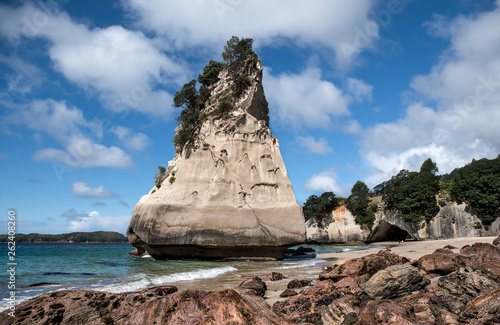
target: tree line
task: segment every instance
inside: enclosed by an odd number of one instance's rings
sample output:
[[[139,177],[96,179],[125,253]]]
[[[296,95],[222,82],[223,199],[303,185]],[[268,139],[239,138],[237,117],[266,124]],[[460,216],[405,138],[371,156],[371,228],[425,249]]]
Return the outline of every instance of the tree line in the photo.
[[[365,229],[371,229],[375,220],[375,216],[378,206],[370,201],[373,196],[381,196],[386,210],[397,210],[404,220],[415,223],[432,220],[440,210],[439,205],[444,206],[446,202],[437,198],[443,196],[454,202],[465,203],[475,210],[484,227],[487,228],[495,221],[499,214],[500,204],[500,154],[497,158],[474,160],[470,163],[447,174],[441,176],[435,175],[438,171],[436,164],[430,158],[424,161],[418,172],[404,169],[390,179],[376,186],[371,191],[363,181],[358,181],[353,187],[350,195],[345,201],[345,205],[355,217],[355,222]],[[320,226],[324,221],[339,204],[339,199],[331,192],[327,192],[320,196],[311,195],[304,204],[303,208],[306,221],[314,217]]]
[[[120,233],[107,231],[97,231],[95,232],[75,232],[63,234],[40,234],[36,233],[24,234],[15,234],[15,242],[20,243],[96,243],[128,243],[127,237]],[[10,236],[6,235],[0,235],[0,242],[5,243],[9,241],[8,238]]]

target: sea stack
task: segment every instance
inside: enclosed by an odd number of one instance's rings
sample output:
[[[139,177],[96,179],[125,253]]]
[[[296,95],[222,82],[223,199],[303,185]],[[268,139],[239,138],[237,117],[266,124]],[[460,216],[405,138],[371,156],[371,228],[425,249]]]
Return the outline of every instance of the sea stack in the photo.
[[[217,81],[209,86],[210,96],[202,106],[200,123],[193,135],[194,141],[178,150],[173,160],[169,162],[159,188],[155,187],[136,204],[127,233],[130,243],[137,248],[138,253],[147,253],[157,259],[205,259],[282,257],[285,249],[296,244],[305,242],[305,223],[301,208],[297,203],[279,147],[278,139],[272,135],[269,125],[269,110],[262,84],[263,67],[255,54],[244,56],[225,66],[218,75]],[[235,94],[235,83],[243,78],[245,89]],[[181,126],[176,129],[176,135],[180,130]]]

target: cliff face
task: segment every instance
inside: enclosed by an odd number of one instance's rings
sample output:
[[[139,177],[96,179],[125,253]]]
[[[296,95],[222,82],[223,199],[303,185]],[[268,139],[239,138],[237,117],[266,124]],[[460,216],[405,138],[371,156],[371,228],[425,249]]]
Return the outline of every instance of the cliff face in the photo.
[[[432,221],[425,223],[417,224],[405,221],[394,211],[389,211],[382,213],[377,213],[375,224],[370,234],[366,240],[370,242],[380,241],[392,239],[403,239],[406,234],[411,238],[418,240],[447,239],[452,238],[469,237],[497,236],[500,232],[500,217],[487,230],[483,227],[480,227],[480,220],[470,208],[464,204],[459,205],[440,207],[440,211]]]
[[[155,187],[137,203],[127,233],[130,243],[142,251],[146,251],[156,258],[210,258],[266,256],[281,257],[284,248],[305,241],[305,225],[301,209],[296,201],[279,148],[278,139],[272,135],[269,127],[268,106],[262,86],[262,67],[257,58],[253,56],[237,66],[231,65],[219,74],[219,81],[211,87],[211,97],[205,108],[207,118],[203,121],[193,150],[178,153],[168,165],[166,177],[159,188]],[[247,75],[252,83],[233,105],[233,109],[225,117],[215,114],[220,101],[231,91],[232,80],[237,73]]]
[[[306,223],[307,242],[328,243],[352,243],[365,241],[370,231],[361,229],[361,227],[354,222],[354,217],[348,209],[343,205],[332,212],[332,213],[323,223],[323,225],[318,225],[318,221],[313,218],[309,219]]]
[[[449,239],[454,238],[496,236],[500,233],[500,217],[487,230],[483,227],[478,227],[480,220],[470,208],[463,204],[442,207],[436,217],[431,222],[414,223],[405,221],[396,211],[377,212],[375,223],[371,231],[363,230],[354,221],[354,216],[343,206],[333,211],[331,217],[324,221],[324,225],[319,226],[316,220],[311,219],[306,222],[307,242],[328,243],[346,243],[364,241],[370,242],[397,241],[409,238],[420,240]]]

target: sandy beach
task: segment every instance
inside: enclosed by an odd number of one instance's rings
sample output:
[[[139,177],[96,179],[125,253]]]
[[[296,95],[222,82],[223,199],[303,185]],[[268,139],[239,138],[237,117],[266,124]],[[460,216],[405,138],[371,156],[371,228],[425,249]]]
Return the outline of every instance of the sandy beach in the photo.
[[[464,245],[471,245],[478,242],[489,243],[491,244],[496,237],[471,237],[469,238],[461,238],[437,240],[419,241],[392,242],[374,243],[370,245],[377,246],[384,246],[388,248],[393,252],[410,259],[419,259],[421,256],[432,253],[436,250],[445,246],[450,245],[457,248],[452,250],[457,253]],[[368,249],[366,250],[332,253],[322,254],[318,254],[317,258],[330,259],[337,259],[336,263],[341,263],[345,260],[360,257],[374,253],[374,250]]]

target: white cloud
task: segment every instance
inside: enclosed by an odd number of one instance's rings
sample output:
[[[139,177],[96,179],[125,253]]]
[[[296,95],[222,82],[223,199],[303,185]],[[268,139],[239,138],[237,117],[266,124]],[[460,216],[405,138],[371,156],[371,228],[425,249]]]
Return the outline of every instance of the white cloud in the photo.
[[[429,74],[415,76],[410,85],[419,97],[437,102],[435,108],[419,103],[410,105],[401,119],[390,123],[380,123],[364,131],[361,143],[361,154],[367,163],[374,168],[374,175],[366,181],[372,186],[391,177],[401,169],[419,170],[421,163],[429,157],[436,163],[441,173],[446,173],[469,162],[474,158],[495,158],[500,152],[500,129],[497,124],[500,119],[500,33],[500,8],[469,17],[461,16],[447,23],[442,17],[436,16],[434,22],[425,25],[429,28],[434,28],[432,34],[450,38],[450,47],[444,51],[439,63],[432,67]]]
[[[74,209],[70,209],[62,214],[61,216],[66,218],[68,222],[67,227],[67,231],[116,231],[124,234],[130,220],[130,216],[110,217],[101,216],[98,211],[87,212],[83,211],[79,213]]]
[[[125,112],[130,109],[165,118],[171,117],[172,95],[160,88],[169,85],[178,85],[187,79],[184,64],[165,55],[160,49],[161,43],[145,36],[142,32],[128,30],[120,26],[113,26],[91,29],[84,25],[76,23],[65,13],[44,11],[30,3],[15,9],[1,5],[0,30],[14,43],[33,38],[43,38],[50,42],[48,53],[55,69],[62,73],[67,79],[92,92],[96,92],[105,107],[116,112]]]
[[[122,126],[116,126],[111,130],[127,148],[133,149],[139,151],[143,150],[151,143],[151,139],[143,133],[137,133],[133,134],[130,129]]]
[[[354,120],[350,120],[343,123],[343,132],[347,134],[358,135],[360,135],[362,132],[362,127],[358,121]]]
[[[78,197],[89,198],[107,198],[112,197],[117,195],[105,189],[103,185],[102,185],[98,187],[91,188],[93,187],[87,187],[88,183],[82,182],[75,182],[71,185],[71,189],[74,195]]]
[[[372,101],[372,98],[373,86],[367,84],[363,81],[355,78],[348,78],[347,81],[347,90],[354,98],[357,102],[363,102],[364,100],[371,101]]]
[[[313,175],[306,183],[305,186],[306,190],[314,192],[326,192],[331,191],[337,196],[345,196],[347,192],[344,187],[339,185],[337,181],[337,176],[336,172],[332,169],[328,169],[318,174]]]
[[[319,0],[312,3],[296,0],[255,1],[198,0],[187,7],[183,2],[172,0],[123,0],[122,2],[138,21],[138,25],[164,36],[179,48],[202,45],[218,49],[233,35],[256,38],[257,44],[272,44],[286,42],[293,42],[295,46],[310,46],[326,48],[334,52],[333,57],[341,69],[347,67],[358,54],[368,48],[372,47],[379,37],[378,25],[367,17],[374,5],[374,1],[360,0],[355,2]],[[348,46],[349,52],[345,51]]]
[[[46,148],[37,151],[32,155],[33,160],[41,161],[60,162],[71,168],[108,167],[113,168],[128,168],[134,165],[130,156],[121,149],[115,146],[108,147],[98,143],[102,137],[102,126],[99,121],[87,122],[83,116],[83,112],[75,107],[70,107],[63,101],[47,100],[36,100],[25,106],[17,105],[5,119],[5,123],[24,126],[34,131],[46,133],[64,146],[65,150]]]
[[[323,138],[321,138],[317,140],[313,137],[309,136],[306,137],[298,136],[297,141],[300,147],[305,148],[309,153],[323,155],[333,152],[332,148],[328,146],[328,141]]]
[[[332,126],[332,120],[337,117],[349,114],[348,105],[351,99],[332,83],[321,79],[321,70],[314,68],[308,68],[300,74],[288,74],[284,73],[274,77],[267,68],[264,71],[265,76],[263,80],[270,106],[274,109],[270,111],[277,115],[272,119],[277,123],[281,125],[291,125],[295,127],[300,127],[305,126],[311,128],[320,128],[327,129]]]

